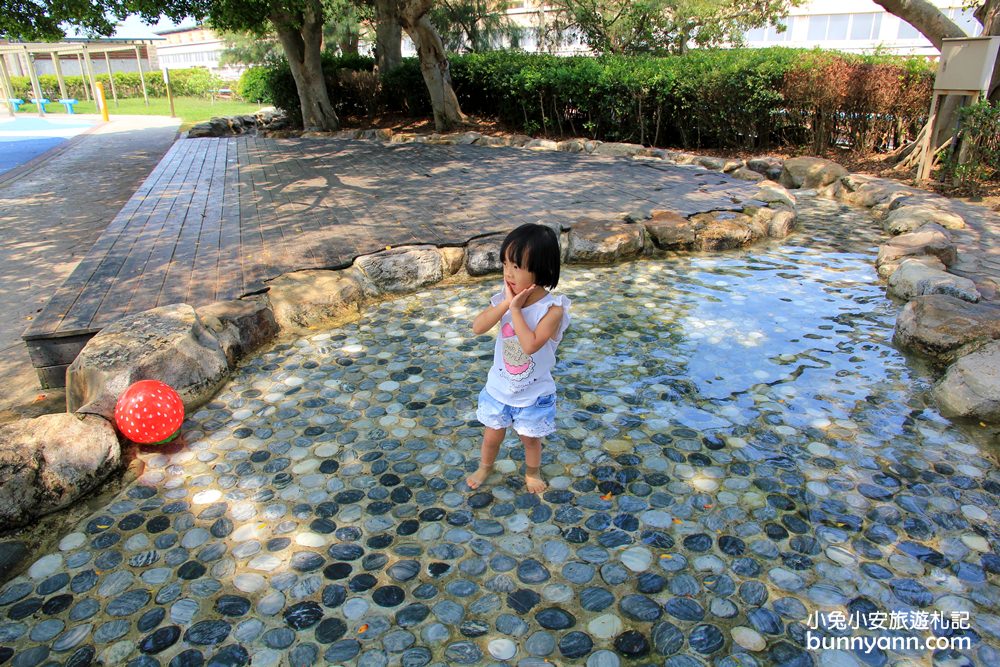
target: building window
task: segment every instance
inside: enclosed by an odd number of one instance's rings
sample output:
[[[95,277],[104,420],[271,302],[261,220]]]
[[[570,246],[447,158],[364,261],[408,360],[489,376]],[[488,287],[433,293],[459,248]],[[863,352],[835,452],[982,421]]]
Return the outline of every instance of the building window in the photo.
[[[908,23],[901,19],[900,18],[897,38],[901,40],[912,40],[921,38],[921,34],[918,30]]]
[[[974,16],[972,9],[964,9],[960,7],[954,7],[946,10],[947,16],[955,22],[968,36],[973,37],[978,36],[982,33],[983,27]]]
[[[879,35],[881,19],[881,13],[852,14],[850,40],[862,41],[877,40]]]
[[[765,42],[769,43],[780,42],[786,42],[791,40],[792,30],[790,25],[794,17],[787,18],[788,24],[783,32],[779,32],[780,25],[770,25],[763,27],[753,29],[746,32],[744,37],[747,42]]]

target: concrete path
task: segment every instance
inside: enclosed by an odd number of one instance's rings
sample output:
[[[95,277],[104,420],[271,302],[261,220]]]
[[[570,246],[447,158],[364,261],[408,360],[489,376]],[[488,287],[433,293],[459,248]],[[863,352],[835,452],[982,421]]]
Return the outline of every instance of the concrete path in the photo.
[[[62,395],[47,392],[45,400],[39,400],[38,381],[20,336],[59,285],[65,280],[110,222],[174,142],[179,126],[179,119],[150,116],[121,116],[85,135],[75,137],[31,165],[31,169],[8,172],[0,182],[0,321],[0,422],[10,419],[12,410],[19,414],[50,412],[62,402]],[[81,120],[98,120],[94,117],[80,116]]]

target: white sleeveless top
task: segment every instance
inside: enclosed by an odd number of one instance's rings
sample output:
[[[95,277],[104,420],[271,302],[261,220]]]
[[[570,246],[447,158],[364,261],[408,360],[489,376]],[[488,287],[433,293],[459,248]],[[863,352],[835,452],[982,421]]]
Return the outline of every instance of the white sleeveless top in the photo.
[[[556,349],[569,325],[570,300],[566,297],[549,293],[535,303],[522,308],[522,314],[527,324],[533,331],[552,306],[559,306],[564,310],[558,331],[531,356],[524,352],[514,330],[510,311],[506,312],[500,320],[500,331],[496,339],[494,359],[488,375],[486,390],[496,400],[513,407],[526,407],[534,404],[539,397],[554,393],[557,387],[550,373],[556,361]],[[491,297],[491,306],[498,306],[505,298],[501,292]]]

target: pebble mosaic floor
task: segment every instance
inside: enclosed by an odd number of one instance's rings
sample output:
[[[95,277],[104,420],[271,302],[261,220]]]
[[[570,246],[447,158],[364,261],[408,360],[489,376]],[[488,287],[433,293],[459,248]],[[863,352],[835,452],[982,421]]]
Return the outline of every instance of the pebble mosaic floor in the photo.
[[[878,234],[863,213],[828,202],[803,202],[802,230],[780,244],[741,252],[685,256],[595,269],[565,268],[561,291],[573,299],[571,330],[560,349],[559,432],[544,446],[543,469],[551,488],[540,497],[522,491],[522,450],[509,436],[497,472],[480,492],[469,492],[463,481],[476,464],[481,431],[474,419],[474,402],[492,354],[492,337],[472,337],[469,323],[491,294],[492,283],[421,292],[372,308],[358,323],[272,348],[249,363],[211,403],[189,417],[183,449],[144,452],[147,469],[139,480],[0,591],[0,662],[15,665],[314,665],[586,665],[590,666],[1000,665],[1000,470],[990,452],[936,414],[925,398],[930,379],[913,370],[889,342],[897,306],[886,299],[871,266]],[[970,611],[972,629],[958,632],[972,644],[964,651],[809,651],[805,639],[811,612],[913,611]],[[848,634],[829,626],[815,631],[825,636]]]

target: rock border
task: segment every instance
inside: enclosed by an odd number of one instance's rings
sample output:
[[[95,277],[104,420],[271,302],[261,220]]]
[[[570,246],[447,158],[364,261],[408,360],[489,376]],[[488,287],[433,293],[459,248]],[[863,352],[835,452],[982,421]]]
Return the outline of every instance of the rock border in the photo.
[[[493,137],[474,132],[440,135],[395,134],[388,130],[293,133],[283,129],[263,129],[278,117],[267,118],[215,119],[205,124],[215,131],[238,135],[251,127],[269,136],[284,136],[553,150],[607,157],[659,161],[728,173],[734,177],[760,183],[754,197],[731,210],[713,210],[684,217],[672,211],[650,211],[612,219],[585,218],[570,227],[556,229],[565,264],[607,264],[683,251],[737,248],[790,234],[796,218],[796,198],[788,188],[812,190],[816,195],[868,208],[894,237],[880,248],[876,266],[881,277],[888,279],[890,294],[909,301],[898,318],[894,339],[903,350],[932,355],[953,365],[932,392],[945,416],[1000,421],[996,400],[1000,366],[979,371],[985,361],[1000,362],[994,339],[1000,339],[1000,307],[978,302],[983,298],[973,282],[946,271],[958,256],[947,230],[965,226],[947,199],[885,179],[849,174],[841,165],[819,158],[755,158],[747,161],[709,157],[630,144],[573,139],[558,142],[524,136]],[[113,408],[118,393],[133,382],[145,378],[165,380],[179,392],[189,414],[212,398],[243,359],[282,334],[302,335],[357,319],[368,304],[435,285],[466,281],[500,271],[498,251],[502,233],[470,238],[464,247],[403,246],[357,257],[349,268],[294,271],[271,280],[266,293],[194,308],[184,303],[166,306],[127,317],[93,337],[67,371],[67,417],[98,424],[94,432],[113,432]],[[75,494],[48,503],[13,508],[0,518],[0,529],[17,527],[69,503],[93,489],[117,467],[121,459],[120,443],[102,458],[99,471],[74,470]],[[17,434],[17,447],[42,451],[48,443],[37,440],[50,430],[51,415],[13,423],[6,432]],[[934,317],[921,314],[933,309],[963,335],[935,339]],[[962,327],[971,315],[961,309],[978,305],[979,328]]]

